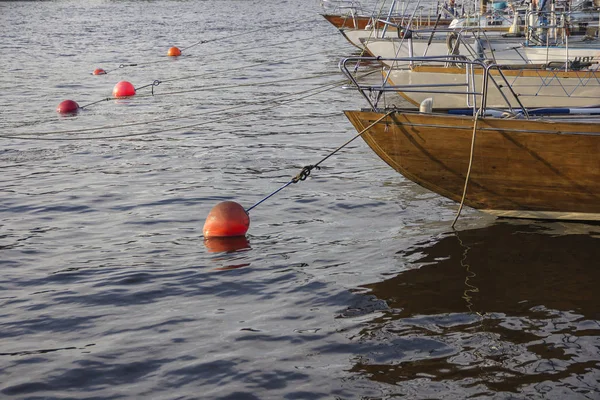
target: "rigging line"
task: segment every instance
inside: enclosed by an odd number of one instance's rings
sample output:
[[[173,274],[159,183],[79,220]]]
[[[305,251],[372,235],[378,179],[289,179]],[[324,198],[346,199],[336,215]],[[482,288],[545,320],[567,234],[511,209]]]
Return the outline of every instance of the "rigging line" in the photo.
[[[86,138],[76,137],[78,138],[59,138],[37,137],[28,137],[20,135],[1,135],[0,138],[9,139],[35,140],[58,141],[92,140],[101,140],[119,138],[135,137],[168,132],[192,128],[234,118],[238,118],[241,115],[251,115],[268,110],[313,96],[336,88],[338,84],[334,85],[329,85],[324,89],[314,93],[306,95],[296,99],[285,100],[270,106],[257,110],[252,110],[242,113],[229,114],[217,119],[172,128],[155,130],[153,131],[118,135]],[[88,131],[94,131],[94,129],[89,129]],[[55,131],[49,134],[56,134]]]
[[[0,135],[0,138],[9,138],[20,137],[23,135],[45,135],[60,134],[81,133],[120,128],[143,125],[154,123],[167,122],[192,117],[198,115],[204,115],[213,113],[222,112],[244,107],[263,104],[283,98],[310,92],[311,91],[320,89],[317,87],[290,94],[283,95],[273,98],[249,104],[239,105],[215,111],[210,111],[203,113],[197,113],[174,117],[155,119],[149,121],[129,123],[130,124],[111,125],[91,128],[72,130],[53,131],[26,133],[22,133],[14,135]],[[321,87],[326,87],[330,85],[337,85],[348,81],[345,79],[324,85]],[[361,79],[378,71],[371,71],[360,76]]]
[[[224,40],[245,35],[252,33],[259,32],[270,29],[281,27],[286,25],[295,24],[302,26],[305,24],[313,23],[317,21],[317,19],[308,20],[303,22],[291,21],[287,23],[279,23],[276,25],[269,26],[262,28],[260,28],[253,30],[241,32],[237,34],[234,34],[227,36],[210,39],[200,41],[186,47],[181,48],[182,51],[194,47],[198,45],[220,40]]]
[[[372,123],[352,138],[320,160],[316,164],[303,167],[300,173],[294,177],[288,182],[256,203],[244,211],[247,213],[254,208],[279,192],[293,183],[306,180],[310,174],[312,169],[316,168],[319,169],[319,165],[332,156],[338,152],[343,148],[362,135],[369,130],[378,123],[396,111],[390,111]]]

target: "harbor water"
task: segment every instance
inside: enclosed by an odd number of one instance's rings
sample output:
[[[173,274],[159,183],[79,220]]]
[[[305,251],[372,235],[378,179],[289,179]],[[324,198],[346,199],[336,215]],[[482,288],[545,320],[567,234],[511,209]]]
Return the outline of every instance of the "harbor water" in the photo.
[[[581,223],[500,220],[471,209],[463,210],[454,230],[450,227],[459,206],[397,175],[357,137],[318,166],[307,179],[288,186],[251,210],[247,238],[226,241],[204,240],[203,223],[212,206],[229,199],[249,208],[290,181],[304,166],[316,164],[358,134],[342,112],[367,106],[360,94],[345,88],[338,61],[357,52],[322,16],[317,0],[224,0],[88,1],[0,1],[0,268],[0,399],[29,399],[600,399],[600,226]],[[118,81],[129,81],[138,89],[135,97],[114,100],[111,91]],[[84,107],[75,115],[58,115],[55,107],[68,98]],[[180,57],[166,56],[172,45],[183,49]],[[92,75],[95,68],[103,68],[108,74]]]

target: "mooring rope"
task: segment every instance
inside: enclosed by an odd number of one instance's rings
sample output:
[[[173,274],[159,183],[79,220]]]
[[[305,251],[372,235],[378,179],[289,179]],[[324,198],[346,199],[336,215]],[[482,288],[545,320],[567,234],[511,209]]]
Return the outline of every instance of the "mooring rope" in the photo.
[[[220,114],[230,111],[246,107],[259,106],[271,103],[276,103],[272,106],[256,111],[252,111],[240,114],[235,114],[235,116],[246,115],[250,115],[261,111],[270,109],[304,99],[336,88],[343,84],[347,83],[347,79],[342,79],[290,94],[285,94],[273,98],[250,103],[237,105],[216,110],[212,110],[205,112],[177,116],[173,117],[153,119],[148,121],[127,123],[128,124],[109,125],[91,128],[86,128],[71,130],[36,132],[8,134],[0,134],[0,138],[9,139],[44,140],[78,140],[78,138],[40,138],[39,136],[50,135],[69,134],[76,134],[121,128],[153,124],[156,123],[168,122],[205,115]],[[83,138],[80,140],[90,140],[116,138],[120,138],[132,136],[139,136],[170,131],[174,129],[130,134],[88,138]],[[174,130],[203,125],[213,122],[217,122],[232,117],[228,117],[204,122],[177,128]],[[364,74],[358,78],[362,79],[378,71],[372,71]],[[90,104],[108,100],[117,100],[114,98],[107,98]],[[38,136],[34,138],[26,136]],[[305,95],[300,97],[293,96]]]
[[[260,28],[253,30],[241,32],[237,34],[234,34],[222,37],[204,40],[199,41],[190,45],[186,47],[181,48],[182,51],[189,49],[198,45],[207,43],[215,41],[224,40],[241,36],[247,35],[251,33],[261,32],[268,29],[277,28],[287,25],[292,24],[302,26],[307,26],[303,24],[309,24],[317,21],[313,19],[314,20],[309,20],[302,22],[293,21],[286,23],[280,23],[276,25],[264,27],[265,28]]]
[[[457,212],[454,220],[451,226],[453,229],[461,213],[466,197],[467,190],[471,172],[474,154],[475,143],[478,121],[481,110],[481,108],[476,112],[474,123],[471,144],[470,152],[469,163],[464,185],[461,201]]]
[[[346,80],[341,80],[333,83],[294,93],[293,96],[304,94],[304,96],[292,98],[288,95],[279,96],[273,105],[256,110],[250,110],[244,113],[237,113],[228,115],[215,119],[187,125],[164,129],[118,135],[87,138],[50,138],[38,137],[43,135],[77,133],[86,132],[123,127],[124,125],[65,131],[8,135],[0,135],[1,138],[10,139],[39,140],[52,141],[98,140],[133,137],[168,132],[192,128],[233,118],[238,118],[242,115],[251,115],[320,94],[338,87],[342,83],[346,83]],[[211,111],[204,114],[211,114],[220,113],[244,107],[255,106],[275,101],[272,99],[262,101],[249,104],[234,106],[216,111]],[[159,120],[159,122],[167,122],[172,120],[186,118],[181,116]],[[147,124],[157,122],[156,120],[148,122],[127,124],[129,126]],[[35,137],[28,137],[22,135],[38,135]]]
[[[271,60],[234,68],[229,68],[225,70],[220,70],[185,76],[185,77],[169,79],[158,80],[159,84],[195,78],[202,78],[217,75],[221,76],[227,72],[244,70],[266,65],[273,65],[282,64],[284,61],[279,60],[275,61]],[[49,122],[55,121],[55,117],[47,119],[27,122],[16,125],[10,126],[7,124],[2,124],[13,129],[19,128],[21,127],[45,124]],[[93,105],[106,101],[117,100],[117,98],[111,97],[100,99],[79,107],[81,109],[87,108]],[[307,56],[303,54],[295,57],[286,58],[285,62],[306,57]],[[136,98],[145,97],[142,95],[137,95]],[[313,77],[320,77],[316,73]],[[323,77],[328,73],[322,73]],[[64,132],[55,132],[59,134]],[[331,73],[331,75],[335,75],[335,73]],[[305,79],[313,79],[311,77]],[[181,93],[185,93],[183,90]]]
[[[136,96],[139,98],[155,96],[155,97],[180,94],[214,90],[228,89],[246,87],[273,85],[289,82],[307,80],[336,75],[340,75],[336,73],[331,73],[323,73],[297,78],[281,79],[273,81],[257,82],[253,82],[240,84],[205,86],[201,86],[193,89],[189,89],[169,92],[163,92],[158,94],[142,95]],[[160,81],[161,83],[165,81]]]
[[[396,111],[390,111],[372,123],[361,131],[356,135],[320,160],[316,164],[312,165],[304,166],[301,171],[288,182],[256,203],[244,211],[247,213],[254,208],[292,184],[294,184],[307,179],[310,175],[313,169],[320,169],[319,165],[321,164],[334,155],[353,141],[365,133],[378,123]]]
[[[236,48],[229,50],[221,50],[218,52],[205,54],[204,52],[201,57],[209,57],[232,53],[243,53],[250,50],[263,49],[270,47],[276,47],[281,45],[323,38],[325,36],[333,36],[338,34],[335,32],[323,35],[323,34],[300,39],[287,40],[273,43],[265,43],[252,47],[245,47],[242,49]],[[123,64],[119,64],[119,69],[127,67],[135,67],[168,62],[172,62],[172,57],[164,56],[166,57],[153,61]],[[113,71],[114,69],[106,71],[107,73]],[[252,41],[253,44],[256,41]]]
[[[199,74],[189,75],[177,78],[167,79],[163,79],[162,82],[174,82],[174,81],[191,79],[217,75],[221,76],[227,72],[238,71],[266,65],[275,65],[284,63],[284,61],[272,61],[268,60],[270,61],[266,61],[248,65],[234,68],[229,68],[225,70],[219,70],[210,72],[206,72]],[[290,57],[286,58],[286,61],[304,58],[306,57],[305,53],[295,57]]]

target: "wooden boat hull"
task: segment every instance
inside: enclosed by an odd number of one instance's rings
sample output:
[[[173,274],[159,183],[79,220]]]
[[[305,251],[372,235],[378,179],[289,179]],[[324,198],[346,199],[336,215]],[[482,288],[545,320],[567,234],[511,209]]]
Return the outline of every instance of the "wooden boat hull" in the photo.
[[[322,14],[325,19],[337,28],[347,28],[363,30],[368,27],[372,28],[373,26],[374,18],[370,16],[345,14],[344,15],[336,14]],[[432,18],[430,15],[426,17],[417,17],[412,22],[413,28],[418,27],[425,27],[434,26],[436,23],[436,18]],[[406,24],[410,19],[408,15],[404,17],[394,17],[390,18],[390,22],[396,24]],[[381,20],[387,20],[386,16],[384,14],[379,18],[375,18],[375,28],[383,28],[386,24]],[[444,18],[437,21],[437,26],[447,26],[451,23],[452,19]]]
[[[371,17],[352,15],[340,15],[324,14],[323,17],[333,25],[338,28],[344,37],[353,45],[363,50],[367,50],[364,43],[376,38],[384,38],[382,37],[395,38],[399,37],[397,28],[386,24],[379,19],[375,19]],[[435,25],[435,20],[429,18],[417,19],[413,21],[413,29]],[[409,17],[404,18],[391,18],[390,22],[394,24],[400,24],[407,23]],[[450,19],[438,20],[437,27],[448,26]]]
[[[470,177],[465,201],[466,205],[495,215],[508,217],[600,221],[600,127],[598,123],[554,122],[481,118],[478,122]],[[376,124],[361,136],[379,157],[407,178],[420,185],[447,198],[460,202],[469,165],[474,117],[395,112]],[[359,133],[385,115],[379,112],[363,111],[344,111]]]

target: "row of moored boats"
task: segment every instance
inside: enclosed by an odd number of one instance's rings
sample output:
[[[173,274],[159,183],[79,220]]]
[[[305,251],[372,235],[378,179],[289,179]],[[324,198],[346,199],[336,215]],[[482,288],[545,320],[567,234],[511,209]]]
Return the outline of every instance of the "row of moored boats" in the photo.
[[[419,2],[403,3],[395,1],[377,6],[381,13],[364,13],[356,3],[336,2],[334,11],[326,11],[323,16],[358,48],[360,55],[347,57],[340,62],[340,69],[365,100],[366,109],[345,112],[348,118],[373,150],[387,163],[409,179],[445,197],[495,215],[509,217],[600,221],[600,44],[599,39],[600,1],[570,1],[546,0],[513,2],[501,0],[457,4],[452,0],[424,14]],[[375,79],[372,73],[374,64],[379,73]]]

